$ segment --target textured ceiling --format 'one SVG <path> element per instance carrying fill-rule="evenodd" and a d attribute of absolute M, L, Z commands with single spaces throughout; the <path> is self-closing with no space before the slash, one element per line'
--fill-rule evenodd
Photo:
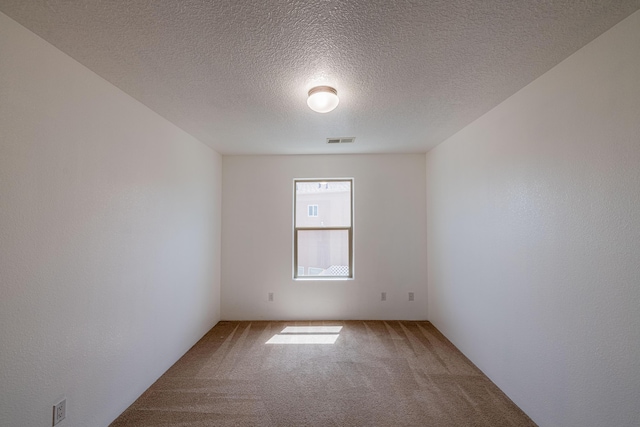
<path fill-rule="evenodd" d="M 335 0 L 131 1 L 62 1 L 0 0 L 0 10 L 203 142 L 224 154 L 263 154 L 423 152 L 443 141 L 627 16 L 640 8 L 640 0 L 434 0 L 430 1 L 390 0 Z M 340 106 L 328 114 L 313 113 L 306 105 L 306 91 L 316 84 L 333 84 L 340 96 Z M 326 145 L 325 138 L 356 136 L 355 144 Z"/>

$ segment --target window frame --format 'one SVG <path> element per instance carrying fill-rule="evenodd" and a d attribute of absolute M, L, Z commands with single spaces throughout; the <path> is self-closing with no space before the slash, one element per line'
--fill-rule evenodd
<path fill-rule="evenodd" d="M 292 271 L 294 280 L 354 280 L 354 241 L 353 237 L 354 233 L 354 209 L 355 205 L 354 198 L 354 178 L 294 178 L 293 183 L 293 264 Z M 297 183 L 310 182 L 345 182 L 350 181 L 350 226 L 346 227 L 297 227 L 296 221 L 297 193 Z M 349 274 L 342 276 L 298 276 L 298 231 L 333 231 L 331 230 L 348 231 L 348 244 Z"/>

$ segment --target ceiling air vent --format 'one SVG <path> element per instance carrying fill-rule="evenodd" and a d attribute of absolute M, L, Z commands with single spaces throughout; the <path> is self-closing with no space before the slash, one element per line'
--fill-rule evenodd
<path fill-rule="evenodd" d="M 352 143 L 355 141 L 355 137 L 344 137 L 342 138 L 327 138 L 327 140 L 326 140 L 328 144 L 335 144 Z"/>

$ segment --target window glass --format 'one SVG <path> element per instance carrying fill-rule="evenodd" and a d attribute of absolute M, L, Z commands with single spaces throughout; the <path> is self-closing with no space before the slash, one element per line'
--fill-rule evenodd
<path fill-rule="evenodd" d="M 298 265 L 306 265 L 309 276 L 349 276 L 349 230 L 298 230 Z"/>
<path fill-rule="evenodd" d="M 352 216 L 353 194 L 353 181 L 349 179 L 340 180 L 334 179 L 325 180 L 296 180 L 294 192 L 294 277 L 342 277 L 349 278 L 353 277 L 353 256 L 352 252 L 353 244 Z"/>
<path fill-rule="evenodd" d="M 351 181 L 313 181 L 311 182 L 299 181 L 296 184 L 296 227 L 351 227 Z"/>

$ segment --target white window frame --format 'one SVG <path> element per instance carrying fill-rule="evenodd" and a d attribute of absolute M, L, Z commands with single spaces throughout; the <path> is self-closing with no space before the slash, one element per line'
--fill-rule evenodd
<path fill-rule="evenodd" d="M 293 264 L 293 280 L 352 280 L 354 277 L 354 212 L 355 205 L 354 198 L 354 178 L 295 178 L 293 184 Z M 297 188 L 296 184 L 300 182 L 343 182 L 350 181 L 350 191 L 351 215 L 349 227 L 296 227 Z M 339 230 L 348 230 L 349 260 L 349 274 L 344 276 L 299 276 L 297 255 L 298 256 L 298 230 L 318 230 L 322 231 Z"/>
<path fill-rule="evenodd" d="M 307 216 L 310 217 L 318 217 L 318 205 L 307 205 Z"/>

